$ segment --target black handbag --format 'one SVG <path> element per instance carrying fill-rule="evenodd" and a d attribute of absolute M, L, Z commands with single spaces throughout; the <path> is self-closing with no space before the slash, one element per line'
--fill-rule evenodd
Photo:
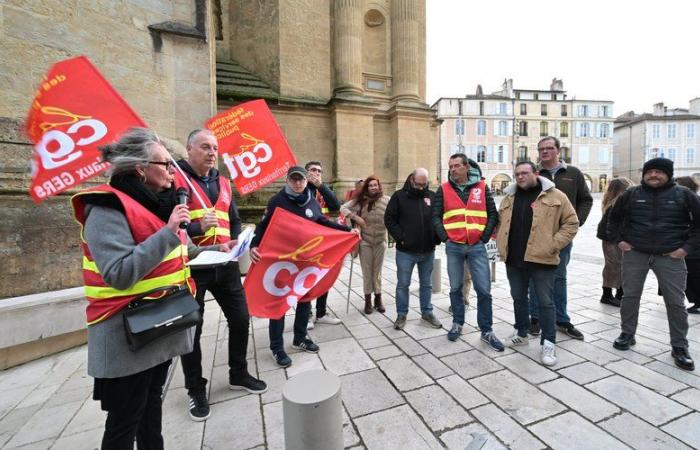
<path fill-rule="evenodd" d="M 202 320 L 198 303 L 186 287 L 182 288 L 175 286 L 167 286 L 155 289 L 143 294 L 131 301 L 123 315 L 127 342 L 130 350 L 135 352 L 153 341 L 173 334 L 196 325 Z M 162 290 L 172 290 L 168 294 L 157 299 L 144 299 L 149 295 Z"/>

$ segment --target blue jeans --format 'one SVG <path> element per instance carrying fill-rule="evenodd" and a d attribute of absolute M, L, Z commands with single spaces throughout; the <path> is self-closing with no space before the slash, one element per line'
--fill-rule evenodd
<path fill-rule="evenodd" d="M 542 268 L 530 267 L 520 268 L 506 264 L 507 276 L 510 285 L 511 295 L 514 302 L 515 326 L 520 336 L 527 336 L 530 320 L 529 321 L 528 288 L 533 289 L 537 292 L 539 301 L 539 321 L 542 332 L 540 341 L 542 345 L 545 339 L 553 343 L 556 343 L 555 314 L 552 297 L 556 268 Z"/>
<path fill-rule="evenodd" d="M 570 323 L 570 318 L 567 313 L 567 266 L 570 260 L 572 248 L 572 243 L 570 243 L 560 251 L 559 255 L 560 259 L 560 263 L 557 267 L 555 272 L 554 279 L 553 300 L 556 313 L 556 323 L 561 324 Z M 530 300 L 529 303 L 529 311 L 532 318 L 538 320 L 538 296 L 535 288 L 532 282 L 530 282 L 529 293 Z"/>
<path fill-rule="evenodd" d="M 468 262 L 474 288 L 477 295 L 477 323 L 482 333 L 492 331 L 492 297 L 490 293 L 490 272 L 489 261 L 485 245 L 481 241 L 473 245 L 461 244 L 450 241 L 446 243 L 447 266 L 450 285 L 450 300 L 453 313 L 453 323 L 464 325 L 465 311 L 463 292 L 464 262 Z"/>
<path fill-rule="evenodd" d="M 396 293 L 396 301 L 397 315 L 407 315 L 409 304 L 409 288 L 414 266 L 418 265 L 419 287 L 419 295 L 421 314 L 428 314 L 432 313 L 433 307 L 431 302 L 432 288 L 432 282 L 431 277 L 433 269 L 434 252 L 424 253 L 414 253 L 404 252 L 397 250 L 396 255 L 397 278 Z"/>
<path fill-rule="evenodd" d="M 311 310 L 311 302 L 305 302 L 303 303 L 298 303 L 296 307 L 296 312 L 294 322 L 294 336 L 293 343 L 297 344 L 306 339 L 307 333 L 307 326 Z M 284 349 L 283 335 L 285 323 L 285 315 L 280 319 L 269 319 L 269 332 L 270 348 L 274 354 Z"/>

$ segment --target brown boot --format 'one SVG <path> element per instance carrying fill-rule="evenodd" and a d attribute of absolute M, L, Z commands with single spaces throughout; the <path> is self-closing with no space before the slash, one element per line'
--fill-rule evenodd
<path fill-rule="evenodd" d="M 381 298 L 382 294 L 380 293 L 375 293 L 374 306 L 374 307 L 378 312 L 383 313 L 385 312 L 385 309 L 382 303 L 382 299 Z"/>
<path fill-rule="evenodd" d="M 364 313 L 367 314 L 371 314 L 373 311 L 371 298 L 371 294 L 365 294 L 365 300 Z"/>

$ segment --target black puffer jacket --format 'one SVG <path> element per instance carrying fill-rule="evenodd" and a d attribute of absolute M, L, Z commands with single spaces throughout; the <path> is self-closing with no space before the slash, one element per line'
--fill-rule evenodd
<path fill-rule="evenodd" d="M 688 189 L 670 182 L 660 188 L 653 188 L 643 183 L 626 191 L 613 206 L 608 223 L 608 232 L 612 242 L 626 241 L 637 250 L 652 254 L 666 254 L 682 247 L 688 254 L 700 247 L 700 199 Z"/>
<path fill-rule="evenodd" d="M 431 217 L 431 210 L 435 193 L 427 189 L 420 191 L 411 186 L 412 175 L 410 175 L 401 190 L 395 192 L 391 197 L 385 210 L 384 223 L 389 233 L 396 242 L 397 250 L 412 253 L 428 253 L 434 251 L 435 247 L 439 242 L 434 232 Z"/>

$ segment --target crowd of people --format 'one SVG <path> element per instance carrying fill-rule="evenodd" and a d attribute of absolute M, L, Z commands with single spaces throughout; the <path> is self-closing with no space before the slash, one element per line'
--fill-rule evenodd
<path fill-rule="evenodd" d="M 539 336 L 541 364 L 556 365 L 556 330 L 576 339 L 584 339 L 567 314 L 567 273 L 574 237 L 589 215 L 593 201 L 580 170 L 560 160 L 560 143 L 552 136 L 538 142 L 539 165 L 526 160 L 514 166 L 514 184 L 506 188 L 498 209 L 477 163 L 461 153 L 449 157 L 449 177 L 433 192 L 428 169 L 418 168 L 408 175 L 402 188 L 388 196 L 374 174 L 360 180 L 342 205 L 323 180 L 323 165 L 317 160 L 289 168 L 284 186 L 269 201 L 249 248 L 253 264 L 260 260 L 259 246 L 277 207 L 317 224 L 361 235 L 358 253 L 363 278 L 364 314 L 387 311 L 382 299 L 382 270 L 389 234 L 396 244 L 395 261 L 397 270 L 395 330 L 404 329 L 409 311 L 409 284 L 417 265 L 421 322 L 429 327 L 442 328 L 431 303 L 433 265 L 436 245 L 445 244 L 452 322 L 446 334 L 448 346 L 462 334 L 470 283 L 476 294 L 477 325 L 484 345 L 500 353 L 507 346 L 529 346 L 529 335 Z M 130 350 L 124 330 L 124 315 L 133 300 L 144 294 L 157 301 L 172 284 L 192 292 L 203 314 L 205 292 L 211 292 L 227 320 L 229 387 L 262 395 L 267 389 L 266 383 L 249 373 L 246 360 L 250 321 L 238 262 L 190 271 L 186 261 L 204 250 L 230 252 L 241 229 L 241 221 L 228 180 L 217 172 L 218 142 L 210 130 L 193 130 L 187 138 L 187 157 L 175 164 L 153 130 L 133 129 L 116 142 L 102 148 L 103 159 L 111 164 L 110 183 L 85 190 L 72 198 L 75 214 L 82 226 L 83 271 L 88 299 L 88 374 L 94 378 L 94 398 L 107 413 L 102 449 L 131 449 L 135 439 L 140 449 L 162 448 L 161 397 L 171 359 L 180 356 L 189 398 L 188 411 L 192 420 L 203 421 L 210 416 L 200 343 L 203 323 L 156 340 L 137 351 Z M 687 349 L 688 313 L 700 313 L 700 288 L 697 273 L 700 262 L 700 202 L 693 179 L 673 180 L 673 161 L 657 157 L 644 163 L 641 185 L 635 187 L 628 179 L 612 179 L 603 198 L 603 217 L 597 229 L 605 258 L 601 303 L 621 307 L 621 333 L 612 346 L 627 351 L 635 342 L 641 295 L 649 269 L 655 273 L 667 309 L 673 358 L 678 368 L 695 370 Z M 501 340 L 493 330 L 490 263 L 485 244 L 494 238 L 505 267 L 514 309 L 512 334 Z M 317 298 L 315 317 L 310 302 L 296 304 L 292 348 L 308 352 L 320 351 L 307 332 L 316 324 L 338 325 L 342 321 L 327 310 L 327 293 Z M 284 349 L 284 318 L 269 321 L 270 350 L 277 366 L 289 367 L 293 362 Z M 176 193 L 180 188 L 189 192 L 187 204 L 179 204 Z M 685 296 L 694 305 L 686 311 Z M 339 212 L 343 220 L 337 221 L 331 215 Z"/>

